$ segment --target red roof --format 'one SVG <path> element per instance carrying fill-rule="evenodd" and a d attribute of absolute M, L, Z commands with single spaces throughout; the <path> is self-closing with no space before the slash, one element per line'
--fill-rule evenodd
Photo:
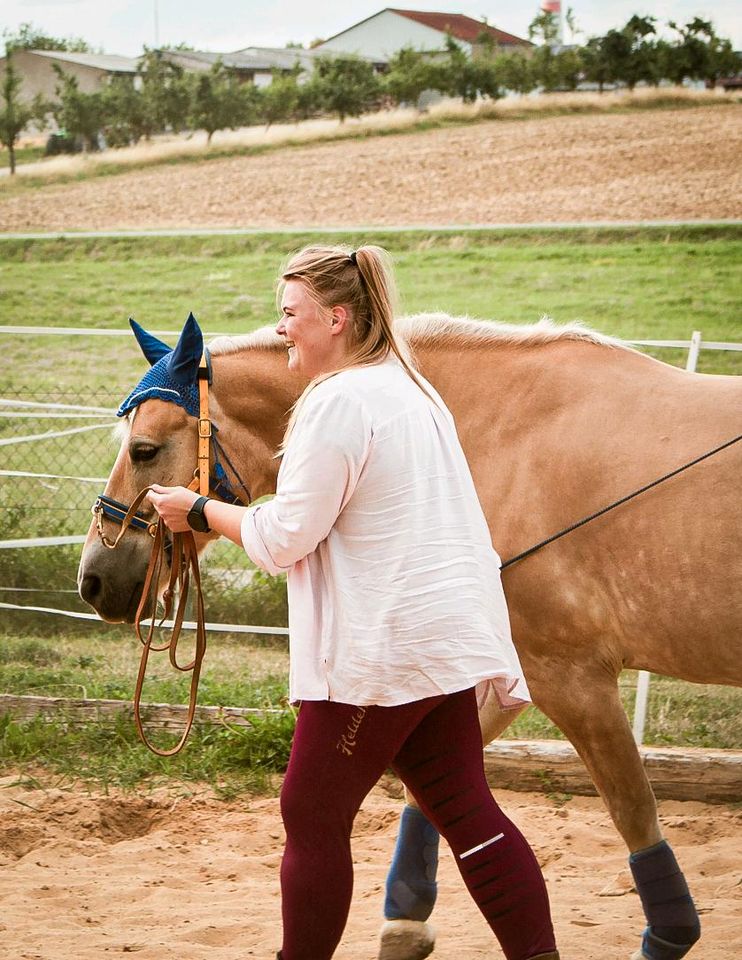
<path fill-rule="evenodd" d="M 495 42 L 502 45 L 515 44 L 533 46 L 531 42 L 495 28 L 483 22 L 462 14 L 415 11 L 392 8 L 387 8 L 392 12 L 425 25 L 443 33 L 449 32 L 454 38 L 471 43 L 476 42 L 478 36 L 484 31 L 490 34 Z"/>

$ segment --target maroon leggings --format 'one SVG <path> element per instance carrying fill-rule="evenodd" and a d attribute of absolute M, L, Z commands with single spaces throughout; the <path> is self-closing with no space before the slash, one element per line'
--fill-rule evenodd
<path fill-rule="evenodd" d="M 414 795 L 421 808 L 450 845 L 467 888 L 498 939 L 507 960 L 525 960 L 556 949 L 547 893 L 541 870 L 526 840 L 495 803 L 484 777 L 481 738 L 474 689 L 433 697 L 395 707 L 361 707 L 328 701 L 305 701 L 301 705 L 288 768 L 281 795 L 281 807 L 287 838 L 281 870 L 283 929 L 282 960 L 330 960 L 341 938 L 351 904 L 353 873 L 350 840 L 353 822 L 362 801 L 390 765 Z"/>

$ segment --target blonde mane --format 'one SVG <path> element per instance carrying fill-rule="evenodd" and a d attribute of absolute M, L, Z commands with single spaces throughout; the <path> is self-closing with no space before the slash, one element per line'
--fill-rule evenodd
<path fill-rule="evenodd" d="M 628 347 L 624 341 L 594 331 L 580 323 L 556 324 L 550 317 L 544 317 L 536 323 L 523 325 L 491 321 L 474 320 L 468 317 L 456 317 L 443 313 L 420 313 L 399 318 L 394 329 L 407 341 L 417 346 L 444 346 L 460 349 L 481 344 L 504 345 L 536 345 L 563 340 L 577 340 L 612 347 Z M 214 356 L 229 354 L 251 349 L 264 350 L 284 350 L 284 343 L 272 327 L 264 327 L 245 335 L 215 338 L 208 346 Z"/>

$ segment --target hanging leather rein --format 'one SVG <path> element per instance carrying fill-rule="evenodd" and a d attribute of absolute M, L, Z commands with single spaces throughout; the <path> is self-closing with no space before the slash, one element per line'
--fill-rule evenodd
<path fill-rule="evenodd" d="M 153 541 L 149 561 L 134 624 L 142 650 L 133 699 L 135 725 L 140 739 L 153 753 L 163 757 L 176 755 L 186 743 L 194 721 L 201 668 L 206 649 L 205 613 L 197 547 L 192 531 L 169 534 L 164 522 L 159 515 L 156 521 L 149 520 L 137 511 L 151 489 L 149 485 L 139 492 L 129 507 L 104 495 L 98 497 L 93 508 L 99 539 L 106 548 L 114 550 L 129 528 L 147 530 Z M 185 728 L 178 743 L 170 749 L 159 749 L 146 736 L 142 720 L 141 699 L 150 653 L 168 651 L 170 663 L 178 671 L 191 674 L 188 709 Z M 233 493 L 225 495 L 224 479 L 210 476 L 210 446 L 213 435 L 208 403 L 209 369 L 205 352 L 198 369 L 199 401 L 197 466 L 188 488 L 204 496 L 211 494 L 236 503 L 244 503 L 242 498 Z M 145 636 L 142 630 L 148 600 L 154 612 L 164 559 L 167 553 L 171 553 L 169 581 L 162 597 L 164 612 L 158 626 L 171 617 L 176 594 L 177 601 L 170 637 L 160 645 L 154 645 L 156 618 L 151 615 Z M 178 662 L 177 649 L 192 581 L 194 586 L 196 635 L 193 660 L 185 664 Z M 113 541 L 104 535 L 102 524 L 104 517 L 121 524 L 121 529 Z M 250 502 L 250 495 L 241 479 L 236 475 Z"/>

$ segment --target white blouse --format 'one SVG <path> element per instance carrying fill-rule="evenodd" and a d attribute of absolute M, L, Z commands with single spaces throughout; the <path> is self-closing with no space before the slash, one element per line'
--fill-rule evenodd
<path fill-rule="evenodd" d="M 434 404 L 393 357 L 377 365 L 347 369 L 318 384 L 306 397 L 284 453 L 278 476 L 276 497 L 245 512 L 241 530 L 244 549 L 257 565 L 271 574 L 288 573 L 291 701 L 331 699 L 350 704 L 392 706 L 481 684 L 477 693 L 495 691 L 503 708 L 530 700 L 511 634 L 497 556 L 452 417 L 433 387 L 426 383 Z"/>

